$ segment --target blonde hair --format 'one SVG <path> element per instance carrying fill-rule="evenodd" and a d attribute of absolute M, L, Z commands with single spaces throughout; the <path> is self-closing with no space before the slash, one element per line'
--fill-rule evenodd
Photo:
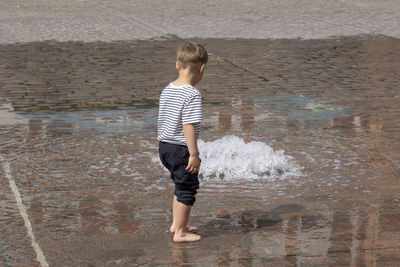
<path fill-rule="evenodd" d="M 202 64 L 206 64 L 208 60 L 208 54 L 205 48 L 201 45 L 197 43 L 193 42 L 183 44 L 178 48 L 177 53 L 177 61 L 179 65 L 179 67 L 184 68 L 188 67 L 189 66 L 190 68 L 201 65 Z"/>

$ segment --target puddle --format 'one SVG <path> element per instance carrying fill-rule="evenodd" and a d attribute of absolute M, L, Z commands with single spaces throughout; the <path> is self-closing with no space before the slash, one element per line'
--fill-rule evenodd
<path fill-rule="evenodd" d="M 295 118 L 300 121 L 315 120 L 328 120 L 340 117 L 344 117 L 349 116 L 343 108 L 330 106 L 328 105 L 322 104 L 317 101 L 299 94 L 293 96 L 277 95 L 273 97 L 269 98 L 262 98 L 256 102 L 262 104 L 273 104 L 274 108 L 278 110 L 283 110 L 287 111 L 287 115 L 288 119 Z"/>
<path fill-rule="evenodd" d="M 124 133 L 136 131 L 141 131 L 147 128 L 155 128 L 157 121 L 156 116 L 157 108 L 151 108 L 145 109 L 135 108 L 137 109 L 123 110 L 83 110 L 79 111 L 49 112 L 43 112 L 27 113 L 21 114 L 24 118 L 28 119 L 33 126 L 40 126 L 41 130 L 50 129 L 54 131 L 76 131 L 83 132 L 92 131 L 100 133 Z"/>

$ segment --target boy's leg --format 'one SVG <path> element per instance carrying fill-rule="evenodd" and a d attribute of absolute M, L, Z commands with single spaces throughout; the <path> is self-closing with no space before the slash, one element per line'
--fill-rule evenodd
<path fill-rule="evenodd" d="M 173 211 L 173 215 L 175 220 L 175 233 L 173 239 L 174 242 L 190 242 L 199 241 L 201 238 L 201 236 L 191 233 L 185 230 L 189 218 L 191 206 L 190 205 L 186 205 L 177 201 Z"/>
<path fill-rule="evenodd" d="M 170 228 L 170 232 L 173 233 L 175 233 L 176 224 L 175 220 L 174 211 L 175 210 L 177 209 L 177 205 L 178 203 L 176 195 L 174 195 L 173 198 L 173 222 Z M 187 221 L 185 231 L 192 232 L 197 230 L 198 228 L 193 226 L 189 226 Z"/>
<path fill-rule="evenodd" d="M 171 178 L 175 185 L 173 208 L 173 215 L 175 223 L 174 232 L 175 232 L 173 240 L 176 242 L 190 242 L 197 241 L 201 239 L 200 235 L 196 235 L 189 232 L 187 226 L 191 207 L 196 200 L 195 196 L 199 185 L 197 174 L 193 175 L 189 173 L 185 170 L 188 163 L 189 152 L 186 146 L 160 143 L 160 157 L 163 164 L 171 173 Z"/>

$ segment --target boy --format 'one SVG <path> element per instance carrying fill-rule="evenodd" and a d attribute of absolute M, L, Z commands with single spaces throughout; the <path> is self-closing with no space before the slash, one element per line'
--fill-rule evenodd
<path fill-rule="evenodd" d="M 170 232 L 174 233 L 173 242 L 192 242 L 200 240 L 202 236 L 191 233 L 198 229 L 188 225 L 190 210 L 196 199 L 195 196 L 199 187 L 198 173 L 200 166 L 200 161 L 197 140 L 202 120 L 202 112 L 201 93 L 194 87 L 202 78 L 206 64 L 208 60 L 208 54 L 204 47 L 196 43 L 187 43 L 182 45 L 178 48 L 177 55 L 176 68 L 179 74 L 178 78 L 165 87 L 161 94 L 159 106 L 158 125 L 159 155 L 162 163 L 171 172 L 171 178 L 175 185 L 173 201 L 173 222 L 170 228 Z"/>

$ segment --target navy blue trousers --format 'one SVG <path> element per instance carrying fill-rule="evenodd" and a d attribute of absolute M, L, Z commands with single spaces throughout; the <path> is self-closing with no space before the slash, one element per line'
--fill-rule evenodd
<path fill-rule="evenodd" d="M 174 195 L 178 196 L 177 197 L 177 201 L 186 205 L 192 206 L 196 200 L 195 196 L 199 187 L 198 173 L 192 174 L 185 170 L 188 164 L 189 156 L 189 152 L 187 147 L 183 145 L 180 145 L 163 142 L 159 142 L 159 153 L 160 159 L 164 166 L 169 170 L 171 174 L 171 178 L 175 185 Z"/>

